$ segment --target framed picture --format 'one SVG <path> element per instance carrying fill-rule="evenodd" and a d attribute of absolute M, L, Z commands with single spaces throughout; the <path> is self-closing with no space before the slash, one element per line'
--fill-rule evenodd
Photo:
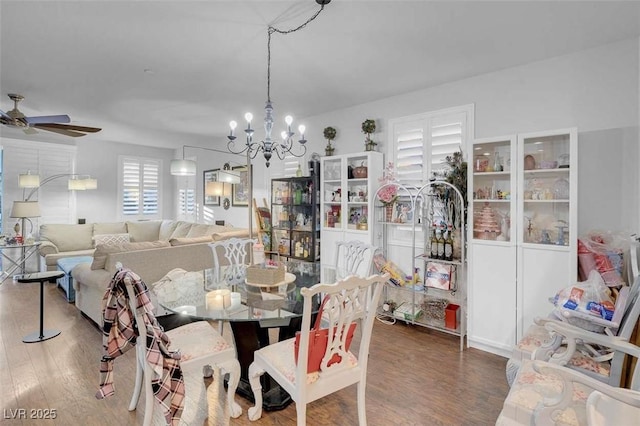
<path fill-rule="evenodd" d="M 247 167 L 245 166 L 236 166 L 231 169 L 234 170 L 240 175 L 240 184 L 232 184 L 232 206 L 248 206 L 249 200 L 249 185 Z"/>
<path fill-rule="evenodd" d="M 215 169 L 211 170 L 207 170 L 203 172 L 203 204 L 206 206 L 220 206 L 220 196 L 210 196 L 206 195 L 206 184 L 209 182 L 214 182 L 218 181 L 218 173 L 219 169 Z"/>

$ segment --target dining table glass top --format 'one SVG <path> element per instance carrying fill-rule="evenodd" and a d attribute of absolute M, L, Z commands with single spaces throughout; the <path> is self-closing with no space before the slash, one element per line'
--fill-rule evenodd
<path fill-rule="evenodd" d="M 243 279 L 230 282 L 216 277 L 212 268 L 194 272 L 174 271 L 161 280 L 153 284 L 152 289 L 160 306 L 171 312 L 201 319 L 221 320 L 230 322 L 253 321 L 267 322 L 301 316 L 303 307 L 303 299 L 300 293 L 301 287 L 309 287 L 319 281 L 319 275 L 314 270 L 308 270 L 291 265 L 285 275 L 285 280 L 275 285 L 256 285 L 248 283 Z"/>

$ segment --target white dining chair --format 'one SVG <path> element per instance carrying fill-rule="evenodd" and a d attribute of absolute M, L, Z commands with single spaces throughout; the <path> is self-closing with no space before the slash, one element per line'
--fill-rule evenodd
<path fill-rule="evenodd" d="M 249 368 L 249 379 L 255 400 L 255 405 L 248 410 L 249 419 L 253 421 L 258 420 L 262 415 L 262 395 L 261 376 L 266 372 L 288 393 L 296 404 L 297 426 L 306 425 L 306 412 L 307 404 L 351 385 L 357 384 L 357 401 L 359 425 L 366 425 L 365 395 L 369 349 L 376 308 L 383 287 L 389 275 L 372 275 L 367 278 L 352 276 L 332 284 L 317 284 L 309 288 L 300 289 L 303 300 L 303 312 L 297 366 L 295 359 L 295 337 L 290 339 L 271 344 L 255 352 L 253 362 Z M 320 365 L 320 371 L 307 373 L 311 319 L 314 313 L 312 301 L 321 295 L 328 297 L 323 316 L 329 330 L 335 330 L 329 336 L 325 352 Z M 346 349 L 347 329 L 358 320 L 361 335 L 357 356 Z M 370 291 L 371 298 L 366 297 Z"/>

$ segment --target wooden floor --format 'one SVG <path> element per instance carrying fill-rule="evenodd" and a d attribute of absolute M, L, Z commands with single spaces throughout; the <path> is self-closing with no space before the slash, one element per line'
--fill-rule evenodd
<path fill-rule="evenodd" d="M 58 328 L 63 332 L 56 338 L 40 343 L 24 344 L 21 337 L 38 329 L 39 284 L 17 284 L 8 279 L 0 287 L 0 402 L 2 406 L 1 423 L 9 425 L 142 425 L 144 396 L 133 413 L 127 410 L 134 377 L 134 350 L 115 360 L 116 395 L 106 400 L 96 400 L 94 396 L 98 386 L 101 351 L 101 334 L 91 321 L 82 316 L 73 304 L 67 304 L 60 289 L 48 283 L 45 290 L 45 328 Z M 369 425 L 494 425 L 508 390 L 504 372 L 506 359 L 474 349 L 459 350 L 459 338 L 431 330 L 402 324 L 388 325 L 375 322 L 371 345 L 367 389 L 367 416 Z M 196 376 L 195 380 L 201 388 L 201 400 L 208 400 L 208 411 L 203 403 L 189 414 L 187 425 L 207 425 L 294 425 L 296 416 L 294 403 L 283 411 L 265 412 L 259 422 L 249 422 L 246 413 L 249 402 L 238 396 L 244 414 L 238 419 L 227 420 L 223 400 L 225 393 L 218 380 L 205 380 Z M 307 416 L 309 425 L 357 425 L 356 391 L 354 386 L 308 405 Z M 42 414 L 55 409 L 56 420 L 37 420 L 32 416 Z M 11 418 L 23 408 L 27 419 Z M 230 338 L 230 331 L 225 331 L 225 336 Z"/>

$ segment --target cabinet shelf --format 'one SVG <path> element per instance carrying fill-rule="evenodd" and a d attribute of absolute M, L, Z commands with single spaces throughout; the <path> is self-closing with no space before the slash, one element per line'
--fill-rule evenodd
<path fill-rule="evenodd" d="M 459 260 L 452 260 L 452 261 L 434 258 L 431 257 L 425 254 L 421 254 L 415 257 L 418 259 L 423 259 L 426 263 L 427 261 L 434 262 L 438 262 L 444 264 L 448 264 L 453 265 L 462 266 L 462 262 L 458 259 Z"/>
<path fill-rule="evenodd" d="M 526 204 L 531 203 L 533 204 L 538 203 L 545 204 L 564 203 L 568 203 L 571 201 L 567 199 L 553 199 L 551 200 L 524 200 L 522 201 Z"/>
<path fill-rule="evenodd" d="M 503 203 L 508 204 L 512 201 L 509 199 L 474 199 L 473 202 L 476 203 L 488 202 L 491 203 Z"/>
<path fill-rule="evenodd" d="M 498 176 L 502 176 L 509 177 L 511 172 L 509 171 L 501 171 L 497 172 L 473 172 L 474 178 L 484 177 L 487 176 L 487 177 L 494 176 L 492 177 Z"/>

